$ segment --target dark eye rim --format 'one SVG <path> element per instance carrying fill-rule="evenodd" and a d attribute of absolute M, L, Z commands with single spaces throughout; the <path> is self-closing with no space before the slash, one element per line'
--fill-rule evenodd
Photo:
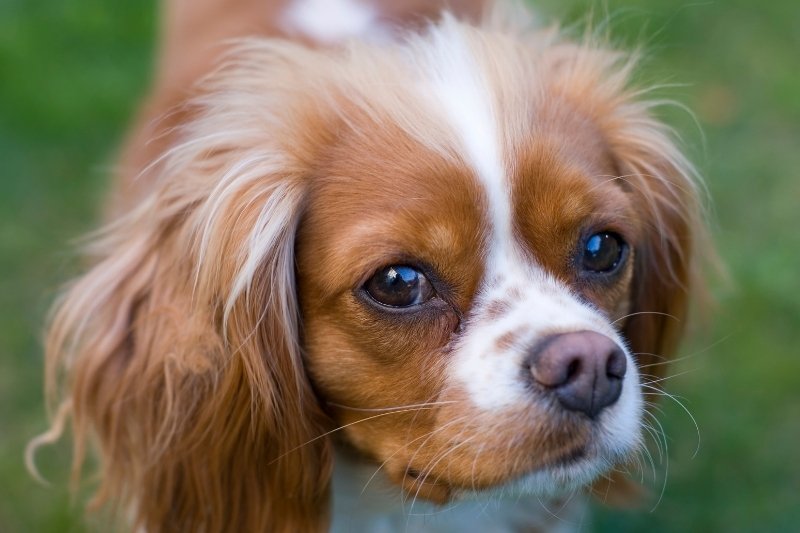
<path fill-rule="evenodd" d="M 578 242 L 577 250 L 574 256 L 574 266 L 579 273 L 579 277 L 587 280 L 604 281 L 613 279 L 623 271 L 631 252 L 631 246 L 628 240 L 622 232 L 612 227 L 605 227 L 601 226 L 584 232 Z M 607 271 L 600 271 L 588 270 L 583 267 L 583 254 L 586 242 L 593 236 L 599 234 L 608 234 L 616 237 L 621 246 L 620 256 L 615 266 Z"/>
<path fill-rule="evenodd" d="M 372 308 L 384 313 L 399 315 L 405 315 L 416 314 L 434 308 L 442 307 L 442 304 L 449 306 L 447 295 L 449 291 L 432 269 L 423 263 L 405 258 L 399 258 L 395 260 L 385 262 L 373 269 L 364 277 L 353 291 L 356 297 L 367 304 Z M 424 275 L 433 291 L 433 295 L 429 299 L 417 304 L 403 307 L 384 304 L 373 297 L 367 289 L 368 282 L 378 273 L 382 270 L 394 266 L 402 266 L 412 268 Z"/>

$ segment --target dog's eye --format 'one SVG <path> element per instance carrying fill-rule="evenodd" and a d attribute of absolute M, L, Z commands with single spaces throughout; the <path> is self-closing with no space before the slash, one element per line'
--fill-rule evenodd
<path fill-rule="evenodd" d="M 431 299 L 434 294 L 433 288 L 425 275 L 413 267 L 401 265 L 391 265 L 381 269 L 368 280 L 364 287 L 367 293 L 378 303 L 391 307 L 408 307 L 421 304 Z"/>
<path fill-rule="evenodd" d="M 584 243 L 582 259 L 582 266 L 584 270 L 595 273 L 608 273 L 616 269 L 622 261 L 624 252 L 627 245 L 625 242 L 618 234 L 610 232 L 600 232 L 589 236 Z"/>

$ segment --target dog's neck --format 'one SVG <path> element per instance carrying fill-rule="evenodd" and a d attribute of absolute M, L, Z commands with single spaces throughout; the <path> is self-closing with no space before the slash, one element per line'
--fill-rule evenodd
<path fill-rule="evenodd" d="M 505 496 L 499 491 L 483 499 L 462 499 L 441 506 L 403 495 L 399 488 L 390 485 L 376 465 L 365 462 L 344 453 L 337 453 L 332 484 L 333 513 L 331 528 L 332 533 L 383 532 L 389 533 L 409 531 L 425 533 L 432 532 L 440 533 L 476 531 L 498 533 L 526 531 L 567 532 L 578 531 L 586 520 L 588 506 L 585 495 L 577 494 L 562 498 L 543 498 L 539 496 L 514 494 Z"/>

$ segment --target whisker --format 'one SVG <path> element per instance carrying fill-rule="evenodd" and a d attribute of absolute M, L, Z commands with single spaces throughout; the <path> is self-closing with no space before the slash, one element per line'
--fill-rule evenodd
<path fill-rule="evenodd" d="M 657 435 L 660 435 L 661 439 L 664 449 L 664 456 L 667 457 L 669 453 L 669 443 L 666 432 L 662 424 L 654 414 L 649 413 L 650 418 L 653 422 L 658 428 Z"/>
<path fill-rule="evenodd" d="M 664 496 L 669 475 L 669 464 L 668 441 L 663 426 L 655 415 L 647 411 L 646 413 L 657 427 L 658 425 L 658 430 L 651 426 L 655 433 L 654 437 L 657 443 L 661 442 L 661 444 L 657 444 L 660 449 L 662 443 L 664 450 L 662 463 L 664 464 L 664 476 L 660 493 L 658 499 L 650 511 L 653 512 L 657 509 Z M 654 482 L 657 477 L 654 468 Z M 661 436 L 661 438 L 657 438 L 657 434 Z"/>
<path fill-rule="evenodd" d="M 668 443 L 662 429 L 658 429 L 656 426 L 662 426 L 656 421 L 653 423 L 643 422 L 642 427 L 657 450 L 659 465 L 664 464 L 668 456 Z M 658 477 L 657 473 L 656 462 L 650 449 L 652 445 L 642 447 L 642 457 L 646 459 L 650 467 L 653 481 L 656 481 Z"/>
<path fill-rule="evenodd" d="M 462 417 L 449 422 L 442 426 L 425 433 L 414 439 L 405 443 L 397 450 L 390 455 L 382 462 L 365 483 L 362 489 L 361 494 L 365 492 L 368 486 L 386 464 L 395 456 L 413 443 L 423 438 L 430 438 L 436 433 L 443 430 L 453 424 L 463 421 L 466 417 Z"/>
<path fill-rule="evenodd" d="M 652 385 L 666 381 L 695 371 L 694 369 L 689 369 L 682 372 L 663 377 L 650 376 L 646 374 L 640 374 L 644 377 L 652 377 L 653 379 L 646 381 L 641 382 L 644 385 Z"/>
<path fill-rule="evenodd" d="M 646 194 L 647 191 L 638 180 L 634 181 L 628 178 L 637 178 L 641 175 L 633 172 L 628 174 L 618 175 L 609 175 L 607 174 L 595 176 L 598 178 L 605 178 L 607 179 L 596 184 L 589 189 L 590 192 L 602 186 L 606 183 L 617 181 L 622 181 L 627 185 L 640 191 Z"/>
<path fill-rule="evenodd" d="M 448 427 L 458 423 L 462 423 L 469 420 L 467 416 L 463 416 L 442 426 L 435 431 L 431 432 L 425 440 L 420 444 L 412 455 L 408 462 L 410 464 L 414 462 L 417 456 L 427 444 L 431 438 L 433 438 L 435 434 L 441 432 Z M 458 434 L 447 441 L 449 443 L 463 435 L 467 428 L 462 428 Z M 424 474 L 424 469 L 422 471 Z"/>
<path fill-rule="evenodd" d="M 476 434 L 450 448 L 437 459 L 433 462 L 428 463 L 423 471 L 423 476 L 425 476 L 421 481 L 428 477 L 426 473 L 430 471 L 438 465 L 441 461 L 461 447 L 469 443 L 480 435 Z M 413 508 L 419 495 L 419 493 L 422 487 L 422 481 L 416 490 L 409 509 L 409 516 L 413 515 Z M 436 484 L 440 478 L 440 475 L 434 479 L 434 484 Z"/>
<path fill-rule="evenodd" d="M 655 364 L 665 364 L 678 360 L 676 359 L 671 359 L 662 355 L 646 352 L 633 352 L 632 355 L 637 356 L 648 356 L 663 360 L 662 362 Z M 638 368 L 644 368 L 645 366 L 644 364 Z"/>
<path fill-rule="evenodd" d="M 669 473 L 669 458 L 670 457 L 666 456 L 666 460 L 664 462 L 665 467 L 664 476 L 660 493 L 658 499 L 650 511 L 651 513 L 655 511 L 659 506 L 664 496 L 666 489 Z"/>
<path fill-rule="evenodd" d="M 391 412 L 403 410 L 420 410 L 435 406 L 459 403 L 454 400 L 452 401 L 426 402 L 417 404 L 412 404 L 400 406 L 396 406 L 381 408 L 365 408 L 353 407 L 332 402 L 327 402 L 327 405 L 351 411 L 364 412 Z"/>
<path fill-rule="evenodd" d="M 640 311 L 625 315 L 610 323 L 612 324 L 616 324 L 624 319 L 639 315 L 657 315 L 667 317 L 679 322 L 681 321 L 675 316 L 668 313 L 652 311 Z"/>
<path fill-rule="evenodd" d="M 535 496 L 540 505 L 545 511 L 549 515 L 556 520 L 561 523 L 573 526 L 575 525 L 572 521 L 559 516 L 558 512 L 559 513 L 563 512 L 578 492 L 576 490 L 572 490 L 570 494 L 557 510 L 554 511 L 549 508 L 547 504 L 543 501 L 539 495 Z"/>
<path fill-rule="evenodd" d="M 695 418 L 690 411 L 680 399 L 676 396 L 665 391 L 658 391 L 663 395 L 669 398 L 682 408 L 683 411 L 688 415 L 695 427 L 697 436 L 697 445 L 691 459 L 693 459 L 698 455 L 701 444 L 701 436 L 698 423 Z M 642 385 L 645 387 L 650 388 L 654 390 L 659 390 L 649 385 Z"/>
<path fill-rule="evenodd" d="M 664 455 L 668 455 L 668 441 L 666 438 L 666 434 L 662 424 L 654 414 L 648 413 L 649 419 L 653 424 L 647 423 L 647 424 L 654 432 L 653 434 L 656 439 L 657 437 L 657 444 L 662 447 L 663 445 Z"/>
<path fill-rule="evenodd" d="M 460 417 L 439 428 L 436 428 L 415 438 L 411 439 L 411 434 L 412 428 L 416 427 L 415 423 L 419 414 L 423 409 L 417 410 L 406 429 L 405 436 L 406 443 L 386 458 L 373 473 L 364 485 L 361 493 L 362 495 L 368 486 L 386 464 L 394 457 L 413 443 L 423 438 L 432 437 L 436 432 L 457 422 L 464 418 Z M 420 404 L 411 404 L 414 405 L 423 406 L 438 405 L 450 403 L 458 403 L 455 401 L 449 401 L 435 402 L 430 399 Z M 333 404 L 329 402 L 329 404 L 336 405 L 341 404 Z M 347 405 L 342 407 L 348 408 Z M 430 397 L 431 399 L 435 394 Z"/>
<path fill-rule="evenodd" d="M 637 352 L 632 355 L 645 355 L 657 358 L 664 361 L 639 366 L 640 369 L 645 368 L 669 364 L 680 362 L 697 356 L 712 349 L 713 348 L 726 341 L 734 335 L 730 334 L 725 336 L 709 345 L 695 351 L 682 357 L 671 359 L 655 354 L 644 352 Z"/>
<path fill-rule="evenodd" d="M 661 414 L 665 414 L 663 409 L 660 404 L 655 402 L 649 401 L 644 401 L 644 403 L 647 408 L 647 412 L 653 411 L 657 412 Z"/>
<path fill-rule="evenodd" d="M 368 417 L 340 426 L 315 437 L 291 449 L 269 462 L 270 465 L 283 458 L 287 455 L 294 452 L 303 447 L 338 431 L 345 429 L 356 424 L 364 422 L 392 414 L 396 414 L 408 412 L 414 412 L 423 409 L 430 409 L 430 407 L 422 407 L 418 408 L 399 410 L 382 413 Z"/>
<path fill-rule="evenodd" d="M 645 456 L 643 450 L 644 446 L 637 450 L 634 457 L 636 470 L 639 472 L 639 480 L 640 484 L 644 484 L 645 480 L 645 466 L 644 462 Z"/>
<path fill-rule="evenodd" d="M 429 461 L 421 471 L 423 477 L 422 481 L 427 478 L 428 473 L 439 461 L 459 447 L 469 442 L 480 435 L 476 433 L 471 437 L 458 445 L 449 449 L 431 466 L 431 462 L 434 460 Z M 458 433 L 450 438 L 446 444 L 448 446 L 453 442 L 461 438 L 466 433 L 467 429 L 466 424 Z M 413 508 L 420 492 L 422 486 L 421 482 L 415 493 L 409 508 L 409 517 L 413 512 Z M 412 462 L 416 456 L 422 449 L 433 435 L 432 435 L 422 443 L 414 454 L 409 462 Z M 469 421 L 468 416 L 462 416 L 462 417 L 453 422 L 462 422 Z M 448 426 L 452 425 L 452 423 L 448 423 L 448 424 L 439 429 L 443 429 Z M 439 476 L 434 481 L 434 483 L 438 482 Z"/>
<path fill-rule="evenodd" d="M 649 389 L 654 392 L 648 393 L 644 391 L 643 395 L 655 395 L 667 397 L 676 403 L 689 417 L 695 427 L 698 441 L 696 449 L 691 458 L 695 458 L 699 452 L 701 441 L 699 426 L 695 418 L 679 397 L 676 396 L 651 385 L 646 384 L 642 384 L 642 387 Z"/>
<path fill-rule="evenodd" d="M 475 475 L 477 464 L 478 459 L 485 449 L 487 443 L 484 441 L 475 455 L 472 462 L 471 467 L 470 480 L 472 492 L 476 492 Z M 485 512 L 486 507 L 484 506 L 481 512 Z"/>
<path fill-rule="evenodd" d="M 653 440 L 656 446 L 659 456 L 660 463 L 663 460 L 665 452 L 662 447 L 661 440 L 657 433 L 657 430 L 651 425 L 644 421 L 642 423 L 642 427 L 650 436 Z M 647 446 L 643 446 L 645 453 L 649 455 L 652 463 L 652 457 Z"/>

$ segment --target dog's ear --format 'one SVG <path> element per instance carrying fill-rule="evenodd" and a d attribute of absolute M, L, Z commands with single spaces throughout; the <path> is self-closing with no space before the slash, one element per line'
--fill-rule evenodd
<path fill-rule="evenodd" d="M 642 112 L 627 130 L 617 130 L 618 137 L 611 137 L 619 175 L 625 181 L 637 207 L 642 232 L 634 246 L 634 269 L 630 307 L 621 330 L 638 365 L 644 398 L 653 398 L 660 395 L 662 378 L 667 375 L 669 361 L 673 356 L 686 325 L 690 289 L 695 291 L 696 261 L 694 250 L 697 239 L 704 239 L 704 226 L 699 213 L 699 201 L 695 183 L 691 176 L 692 168 L 680 153 L 664 127 Z M 615 470 L 592 486 L 592 492 L 603 502 L 618 507 L 639 506 L 649 494 L 638 482 Z"/>
<path fill-rule="evenodd" d="M 673 355 L 686 324 L 690 289 L 695 289 L 694 283 L 697 272 L 694 248 L 698 239 L 704 239 L 704 226 L 699 213 L 699 201 L 695 183 L 691 178 L 692 168 L 683 158 L 661 125 L 654 121 L 647 127 L 643 127 L 648 120 L 642 117 L 638 131 L 629 132 L 627 141 L 615 151 L 619 167 L 619 172 L 630 185 L 630 191 L 639 210 L 637 214 L 642 232 L 634 246 L 634 270 L 630 312 L 624 323 L 623 333 L 639 365 L 646 393 L 654 392 L 653 387 L 659 388 L 658 380 L 665 375 L 669 358 Z"/>
<path fill-rule="evenodd" d="M 302 531 L 324 528 L 330 467 L 328 443 L 322 436 L 325 420 L 304 373 L 298 337 L 299 319 L 295 293 L 294 239 L 304 193 L 301 178 L 256 138 L 247 138 L 241 129 L 220 127 L 213 137 L 194 130 L 165 160 L 154 192 L 135 209 L 93 240 L 94 266 L 72 284 L 56 306 L 47 338 L 47 379 L 53 402 L 62 406 L 53 426 L 58 427 L 71 412 L 75 444 L 75 468 L 80 471 L 88 441 L 96 435 L 100 450 L 101 482 L 94 502 L 118 504 L 134 530 L 161 531 Z"/>

